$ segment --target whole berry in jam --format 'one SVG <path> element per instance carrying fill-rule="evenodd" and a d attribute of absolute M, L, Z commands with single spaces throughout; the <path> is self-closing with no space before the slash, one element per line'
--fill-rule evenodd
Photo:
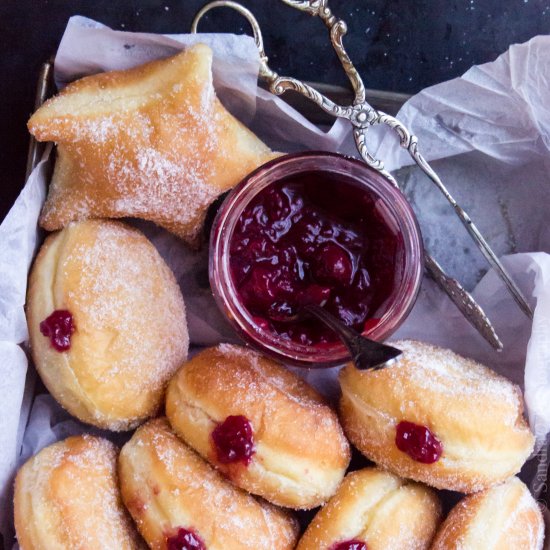
<path fill-rule="evenodd" d="M 350 285 L 353 274 L 353 268 L 349 253 L 345 251 L 343 247 L 332 242 L 328 242 L 320 248 L 319 253 L 323 261 L 316 266 L 315 274 L 319 280 Z"/>
<path fill-rule="evenodd" d="M 51 346 L 59 352 L 63 352 L 69 350 L 71 346 L 71 337 L 75 330 L 72 314 L 66 310 L 55 310 L 53 313 L 40 323 L 39 327 L 42 334 L 50 339 Z"/>
<path fill-rule="evenodd" d="M 343 542 L 337 543 L 332 546 L 330 550 L 368 550 L 366 543 L 358 540 L 349 540 Z"/>
<path fill-rule="evenodd" d="M 440 458 L 443 452 L 443 445 L 431 431 L 427 427 L 406 421 L 402 421 L 397 425 L 395 442 L 398 449 L 404 452 L 414 460 L 421 463 L 430 464 L 437 462 Z"/>
<path fill-rule="evenodd" d="M 168 538 L 167 539 L 167 550 L 206 550 L 206 546 L 200 537 L 192 531 L 184 528 L 179 528 L 176 534 Z"/>
<path fill-rule="evenodd" d="M 241 462 L 248 466 L 255 451 L 252 426 L 248 419 L 242 415 L 236 416 L 229 416 L 213 430 L 212 437 L 218 461 L 225 464 Z"/>

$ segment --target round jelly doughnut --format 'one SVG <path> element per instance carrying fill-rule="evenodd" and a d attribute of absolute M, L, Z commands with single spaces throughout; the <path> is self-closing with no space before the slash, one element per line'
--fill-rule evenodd
<path fill-rule="evenodd" d="M 367 468 L 347 474 L 337 492 L 317 514 L 309 525 L 295 550 L 425 550 L 429 548 L 440 521 L 441 507 L 437 496 L 434 491 L 420 484 L 402 479 L 378 468 Z"/>
<path fill-rule="evenodd" d="M 25 463 L 18 473 L 15 482 L 14 508 L 17 539 L 22 550 L 96 549 L 115 550 L 131 550 L 146 547 L 129 517 L 120 497 L 116 472 L 117 448 L 107 440 L 87 435 L 69 438 L 45 448 Z"/>
<path fill-rule="evenodd" d="M 469 493 L 478 491 L 504 480 L 518 472 L 533 450 L 534 437 L 523 417 L 523 401 L 519 388 L 482 365 L 444 349 L 420 342 L 403 341 L 394 344 L 405 352 L 396 363 L 378 371 L 360 371 L 350 364 L 341 371 L 339 376 L 342 392 L 340 404 L 341 419 L 346 433 L 352 443 L 369 459 L 398 475 L 424 482 L 434 487 Z"/>
<path fill-rule="evenodd" d="M 166 413 L 173 428 L 182 439 L 238 486 L 275 504 L 296 509 L 309 509 L 322 504 L 335 492 L 344 475 L 350 459 L 350 449 L 335 413 L 313 389 L 297 376 L 274 362 L 247 348 L 223 344 L 198 354 L 181 368 L 169 384 L 166 402 Z"/>
<path fill-rule="evenodd" d="M 181 441 L 171 430 L 165 418 L 160 418 L 150 421 L 139 428 L 128 443 L 121 450 L 118 467 L 123 500 L 147 543 L 154 550 L 293 550 L 298 536 L 298 524 L 290 514 L 252 496 L 234 486 Z"/>
<path fill-rule="evenodd" d="M 71 224 L 61 231 L 48 237 L 38 255 L 30 276 L 27 304 L 27 317 L 33 359 L 44 383 L 52 394 L 69 412 L 83 421 L 100 427 L 118 431 L 130 429 L 156 413 L 162 402 L 167 382 L 187 356 L 188 336 L 183 298 L 172 273 L 152 244 L 138 231 L 118 222 L 96 220 Z"/>
<path fill-rule="evenodd" d="M 542 550 L 544 538 L 544 524 L 541 510 L 525 485 L 518 478 L 514 477 L 504 483 L 464 498 L 453 508 L 437 533 L 431 550 Z"/>

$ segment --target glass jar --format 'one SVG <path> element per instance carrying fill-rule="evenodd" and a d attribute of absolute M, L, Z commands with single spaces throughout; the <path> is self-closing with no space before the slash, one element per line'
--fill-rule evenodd
<path fill-rule="evenodd" d="M 266 163 L 247 176 L 228 195 L 219 209 L 213 222 L 210 239 L 209 274 L 211 287 L 217 304 L 241 336 L 254 347 L 278 360 L 295 365 L 309 367 L 327 367 L 337 365 L 349 360 L 349 353 L 343 344 L 338 341 L 331 344 L 305 345 L 286 339 L 258 324 L 257 319 L 244 306 L 232 278 L 230 263 L 230 250 L 233 234 L 239 219 L 250 202 L 262 191 L 280 180 L 314 172 L 327 174 L 332 178 L 339 178 L 361 189 L 376 199 L 376 207 L 383 210 L 384 218 L 399 238 L 400 248 L 394 264 L 394 279 L 393 290 L 384 304 L 384 310 L 377 315 L 377 323 L 365 330 L 363 334 L 374 340 L 383 341 L 394 333 L 408 315 L 414 304 L 420 288 L 424 265 L 422 239 L 416 218 L 404 195 L 385 177 L 361 161 L 335 153 L 323 152 L 306 152 L 286 155 Z"/>

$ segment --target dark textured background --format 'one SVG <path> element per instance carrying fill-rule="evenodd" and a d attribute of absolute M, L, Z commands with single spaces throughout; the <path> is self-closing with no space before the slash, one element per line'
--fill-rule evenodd
<path fill-rule="evenodd" d="M 345 44 L 368 87 L 413 94 L 425 87 L 460 75 L 472 65 L 492 60 L 514 43 L 523 42 L 536 35 L 550 33 L 550 0 L 329 0 L 334 12 L 347 21 L 349 29 Z M 28 141 L 25 125 L 33 106 L 37 74 L 41 63 L 54 54 L 69 16 L 80 13 L 120 30 L 171 33 L 187 32 L 194 14 L 207 0 L 0 0 L 0 221 L 4 217 L 23 185 Z M 240 0 L 255 13 L 263 29 L 267 52 L 274 70 L 304 79 L 343 85 L 348 84 L 329 45 L 322 24 L 284 5 L 278 0 Z M 202 29 L 208 31 L 222 30 L 247 31 L 246 23 L 226 10 L 220 10 L 209 17 Z"/>
<path fill-rule="evenodd" d="M 526 41 L 534 35 L 550 33 L 550 3 L 546 0 L 331 0 L 330 4 L 334 12 L 348 22 L 349 30 L 345 45 L 369 88 L 414 93 L 425 87 L 460 75 L 472 65 L 492 60 L 514 43 Z M 119 30 L 172 33 L 187 32 L 194 14 L 206 1 L 200 0 L 0 0 L 0 221 L 4 217 L 23 184 L 28 140 L 25 124 L 32 110 L 36 79 L 40 64 L 55 52 L 68 18 L 75 14 L 86 15 Z M 241 0 L 255 13 L 263 28 L 267 52 L 275 70 L 305 79 L 347 85 L 341 69 L 329 45 L 321 23 L 284 5 L 278 0 Z M 219 10 L 208 17 L 201 29 L 210 31 L 223 30 L 247 32 L 246 23 L 227 10 Z"/>

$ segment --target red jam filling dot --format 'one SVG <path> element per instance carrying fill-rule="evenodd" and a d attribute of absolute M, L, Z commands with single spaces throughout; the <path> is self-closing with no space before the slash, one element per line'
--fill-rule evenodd
<path fill-rule="evenodd" d="M 246 465 L 249 464 L 255 451 L 252 426 L 245 416 L 239 415 L 237 416 L 229 416 L 213 430 L 212 435 L 217 457 L 220 462 L 226 464 L 231 463 L 242 462 Z"/>
<path fill-rule="evenodd" d="M 66 310 L 55 310 L 53 313 L 40 323 L 39 327 L 42 334 L 50 339 L 51 346 L 59 352 L 63 352 L 69 350 L 71 345 L 71 336 L 75 330 L 72 314 Z"/>
<path fill-rule="evenodd" d="M 402 421 L 397 425 L 395 442 L 398 449 L 410 456 L 414 460 L 421 463 L 430 464 L 437 462 L 443 453 L 443 445 L 427 427 L 406 421 Z"/>
<path fill-rule="evenodd" d="M 345 177 L 312 171 L 289 177 L 270 185 L 258 193 L 240 215 L 230 242 L 230 266 L 231 276 L 240 300 L 260 330 L 303 345 L 331 344 L 338 341 L 337 335 L 318 320 L 300 314 L 303 307 L 312 304 L 320 305 L 345 324 L 361 332 L 374 328 L 386 310 L 396 283 L 395 271 L 404 249 L 402 236 L 396 231 L 394 221 L 390 220 L 380 200 L 371 192 L 355 185 Z"/>
<path fill-rule="evenodd" d="M 192 531 L 183 528 L 179 528 L 177 534 L 167 538 L 167 550 L 206 550 L 206 546 L 199 536 Z"/>
<path fill-rule="evenodd" d="M 350 540 L 348 541 L 340 542 L 332 546 L 330 550 L 368 550 L 366 543 L 358 540 Z"/>

